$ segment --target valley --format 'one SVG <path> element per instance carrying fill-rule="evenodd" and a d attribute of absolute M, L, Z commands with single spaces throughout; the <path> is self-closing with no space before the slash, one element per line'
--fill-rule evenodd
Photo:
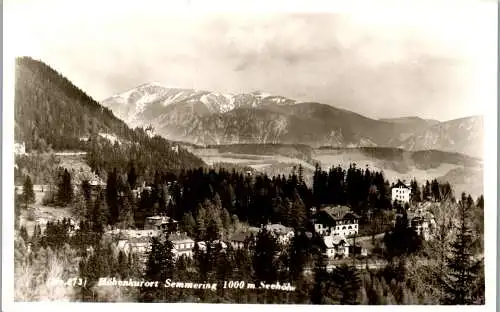
<path fill-rule="evenodd" d="M 466 192 L 476 197 L 483 193 L 483 168 L 481 160 L 463 155 L 438 151 L 426 151 L 414 152 L 391 148 L 329 148 L 325 147 L 315 149 L 302 146 L 286 145 L 260 144 L 229 145 L 204 147 L 187 147 L 189 151 L 201 158 L 204 162 L 211 166 L 218 164 L 228 168 L 232 164 L 251 168 L 256 171 L 271 176 L 278 174 L 289 174 L 300 165 L 302 165 L 306 184 L 311 185 L 316 162 L 324 169 L 340 166 L 344 170 L 348 169 L 351 164 L 355 164 L 359 168 L 368 168 L 374 171 L 383 171 L 386 178 L 391 183 L 396 183 L 398 179 L 410 181 L 415 178 L 419 184 L 435 179 L 444 182 L 448 182 L 453 185 L 455 194 Z"/>

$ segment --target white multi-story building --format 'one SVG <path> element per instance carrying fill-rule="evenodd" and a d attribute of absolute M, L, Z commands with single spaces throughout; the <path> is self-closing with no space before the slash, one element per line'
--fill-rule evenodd
<path fill-rule="evenodd" d="M 409 185 L 404 183 L 400 181 L 398 181 L 398 183 L 393 186 L 392 189 L 392 199 L 393 203 L 394 201 L 402 203 L 409 203 L 410 201 L 411 189 Z"/>
<path fill-rule="evenodd" d="M 168 236 L 168 240 L 173 243 L 173 253 L 176 258 L 183 256 L 185 256 L 189 258 L 192 258 L 193 254 L 193 249 L 195 244 L 194 240 L 193 240 L 185 234 L 184 234 L 174 233 L 176 234 L 171 234 Z"/>

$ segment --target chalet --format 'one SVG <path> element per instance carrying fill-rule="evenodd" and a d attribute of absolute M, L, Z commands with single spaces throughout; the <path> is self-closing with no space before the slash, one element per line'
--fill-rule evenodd
<path fill-rule="evenodd" d="M 255 241 L 259 232 L 260 232 L 260 228 L 254 227 L 249 227 L 235 233 L 229 238 L 229 242 L 234 249 L 248 248 L 249 245 L 252 241 L 252 237 L 254 242 Z"/>
<path fill-rule="evenodd" d="M 146 230 L 152 229 L 155 230 L 167 230 L 173 232 L 177 231 L 178 229 L 178 221 L 166 216 L 160 216 L 159 215 L 155 216 L 147 217 L 145 221 L 144 228 Z"/>
<path fill-rule="evenodd" d="M 284 226 L 280 224 L 269 224 L 264 227 L 268 232 L 269 232 L 277 239 L 280 244 L 285 244 L 289 243 L 289 242 L 294 235 L 294 230 L 291 228 Z"/>
<path fill-rule="evenodd" d="M 337 235 L 330 235 L 322 237 L 326 248 L 326 253 L 327 257 L 331 259 L 336 258 L 345 258 L 349 256 L 349 248 L 350 246 L 345 237 Z"/>
<path fill-rule="evenodd" d="M 250 242 L 251 242 L 252 236 L 255 240 L 255 236 L 252 232 L 248 231 L 245 231 L 247 232 L 239 232 L 230 237 L 229 241 L 231 245 L 234 249 L 238 249 L 247 248 Z"/>
<path fill-rule="evenodd" d="M 119 240 L 117 246 L 118 248 L 128 254 L 130 252 L 135 253 L 141 256 L 146 256 L 148 251 L 149 251 L 150 245 L 150 239 L 146 237 L 134 237 L 132 238 Z"/>
<path fill-rule="evenodd" d="M 148 254 L 150 251 L 151 246 L 151 242 L 150 237 L 144 236 L 141 237 L 137 237 L 123 238 L 119 239 L 116 245 L 118 250 L 123 251 L 126 255 L 133 254 L 137 255 L 139 260 L 141 263 L 143 270 L 148 258 Z"/>
<path fill-rule="evenodd" d="M 192 258 L 193 253 L 192 249 L 193 249 L 195 244 L 194 240 L 193 240 L 185 234 L 173 233 L 175 234 L 172 234 L 168 235 L 168 239 L 173 245 L 173 251 L 175 258 L 182 257 L 180 256 L 185 256 L 189 258 Z"/>
<path fill-rule="evenodd" d="M 357 234 L 359 230 L 359 216 L 350 210 L 350 208 L 345 206 L 339 206 L 333 207 L 329 206 L 323 208 L 313 215 L 313 221 L 315 230 L 319 235 L 324 236 L 336 235 L 345 237 Z"/>
<path fill-rule="evenodd" d="M 175 145 L 171 147 L 171 150 L 176 153 L 178 154 L 179 152 L 179 146 L 177 145 Z"/>
<path fill-rule="evenodd" d="M 430 240 L 436 228 L 436 225 L 434 217 L 430 212 L 426 212 L 419 210 L 415 212 L 408 212 L 407 216 L 408 222 L 408 226 L 414 230 L 419 235 L 425 240 Z"/>
<path fill-rule="evenodd" d="M 392 201 L 395 202 L 404 203 L 408 203 L 410 202 L 411 186 L 400 181 L 397 182 L 392 188 L 391 193 L 392 191 Z"/>

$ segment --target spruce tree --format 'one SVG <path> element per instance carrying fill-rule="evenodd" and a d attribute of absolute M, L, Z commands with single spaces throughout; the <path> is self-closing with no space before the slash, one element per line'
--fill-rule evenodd
<path fill-rule="evenodd" d="M 185 213 L 181 222 L 181 227 L 182 231 L 186 232 L 190 237 L 195 237 L 196 235 L 196 226 L 197 228 L 196 222 L 191 213 Z"/>
<path fill-rule="evenodd" d="M 218 228 L 217 222 L 213 219 L 210 219 L 210 220 L 207 227 L 206 234 L 206 240 L 210 242 L 214 242 L 212 241 L 217 240 L 220 238 L 219 226 Z"/>
<path fill-rule="evenodd" d="M 319 249 L 316 254 L 316 260 L 314 270 L 314 284 L 313 288 L 311 292 L 311 302 L 314 304 L 324 304 L 325 302 L 329 286 L 329 275 L 327 271 L 327 267 L 328 259 L 325 253 L 324 247 Z"/>
<path fill-rule="evenodd" d="M 106 189 L 106 202 L 109 209 L 110 215 L 110 224 L 115 224 L 118 220 L 119 213 L 118 200 L 118 177 L 116 167 L 112 172 L 108 174 Z"/>
<path fill-rule="evenodd" d="M 445 295 L 442 303 L 456 305 L 462 305 L 473 304 L 472 286 L 477 278 L 481 265 L 481 261 L 475 261 L 472 252 L 472 247 L 474 243 L 474 239 L 472 236 L 470 225 L 470 218 L 469 214 L 473 204 L 467 199 L 463 192 L 462 197 L 458 204 L 459 222 L 457 230 L 457 234 L 456 238 L 451 245 L 451 255 L 447 260 L 447 265 L 448 273 L 444 280 L 444 289 Z"/>
<path fill-rule="evenodd" d="M 260 233 L 258 234 L 255 249 L 253 256 L 253 266 L 257 280 L 262 281 L 269 283 L 275 282 L 277 277 L 277 272 L 274 265 L 278 250 L 278 244 L 275 238 L 266 229 L 262 229 Z"/>
<path fill-rule="evenodd" d="M 356 268 L 346 265 L 342 265 L 334 270 L 332 275 L 335 283 L 341 293 L 340 304 L 346 305 L 352 305 L 358 303 L 357 298 L 358 293 L 361 287 L 361 281 L 358 274 Z"/>
<path fill-rule="evenodd" d="M 71 179 L 71 175 L 67 169 L 66 168 L 62 174 L 59 185 L 58 194 L 58 201 L 60 205 L 65 206 L 69 204 L 73 199 L 73 189 Z"/>
<path fill-rule="evenodd" d="M 132 197 L 132 194 L 128 186 L 124 189 L 124 196 L 120 200 L 120 207 L 118 221 L 120 228 L 125 229 L 133 228 L 135 226 L 134 213 L 134 201 Z"/>
<path fill-rule="evenodd" d="M 290 262 L 290 272 L 292 280 L 299 280 L 302 276 L 303 270 L 307 260 L 308 251 L 310 242 L 309 242 L 307 237 L 303 233 L 299 233 L 301 234 L 296 235 L 292 238 L 291 243 L 289 247 L 290 251 L 289 250 Z"/>
<path fill-rule="evenodd" d="M 28 243 L 29 241 L 29 236 L 27 230 L 25 226 L 21 226 L 19 232 L 20 236 L 22 237 L 24 242 Z"/>
<path fill-rule="evenodd" d="M 421 194 L 421 189 L 418 184 L 417 180 L 414 178 L 411 182 L 411 193 L 412 201 L 416 203 L 417 203 L 422 201 Z"/>
<path fill-rule="evenodd" d="M 478 208 L 483 209 L 484 209 L 484 196 L 482 195 L 480 195 L 477 200 L 476 205 Z"/>
<path fill-rule="evenodd" d="M 18 229 L 20 224 L 21 208 L 21 204 L 19 200 L 18 199 L 19 195 L 18 197 L 17 191 L 15 191 L 14 196 L 14 221 L 15 229 Z"/>
<path fill-rule="evenodd" d="M 307 211 L 304 203 L 297 192 L 295 192 L 294 196 L 294 200 L 291 209 L 291 214 L 292 222 L 291 226 L 295 229 L 301 230 L 305 230 L 306 225 Z"/>
<path fill-rule="evenodd" d="M 435 202 L 436 201 L 440 201 L 441 199 L 441 192 L 440 185 L 436 179 L 433 179 L 431 183 L 431 190 L 432 196 Z"/>
<path fill-rule="evenodd" d="M 92 223 L 92 231 L 96 233 L 103 233 L 104 229 L 104 228 L 108 223 L 108 213 L 103 193 L 101 192 L 96 198 L 93 209 L 91 217 Z"/>
<path fill-rule="evenodd" d="M 204 241 L 206 238 L 207 227 L 206 214 L 206 210 L 200 206 L 199 207 L 197 213 L 196 219 L 196 223 L 197 229 L 196 227 L 197 239 L 200 241 Z"/>
<path fill-rule="evenodd" d="M 33 203 L 35 200 L 35 194 L 33 189 L 33 185 L 31 179 L 29 175 L 27 175 L 23 185 L 23 193 L 22 195 L 25 206 L 27 208 L 29 203 Z"/>
<path fill-rule="evenodd" d="M 128 183 L 131 189 L 135 189 L 137 180 L 137 174 L 134 162 L 130 164 L 130 169 L 127 176 Z"/>
<path fill-rule="evenodd" d="M 81 184 L 82 191 L 84 196 L 85 200 L 88 201 L 91 199 L 91 186 L 88 180 L 83 180 Z"/>
<path fill-rule="evenodd" d="M 301 185 L 304 183 L 303 170 L 304 172 L 302 164 L 299 164 L 298 169 L 298 181 Z"/>
<path fill-rule="evenodd" d="M 159 283 L 163 283 L 168 279 L 173 277 L 174 271 L 174 255 L 172 251 L 173 247 L 172 243 L 166 239 L 162 242 L 159 238 L 153 237 L 151 240 L 151 248 L 148 257 L 144 279 L 148 281 L 158 281 Z M 164 302 L 169 300 L 170 289 L 161 287 L 142 287 L 140 290 L 141 301 L 148 302 Z"/>

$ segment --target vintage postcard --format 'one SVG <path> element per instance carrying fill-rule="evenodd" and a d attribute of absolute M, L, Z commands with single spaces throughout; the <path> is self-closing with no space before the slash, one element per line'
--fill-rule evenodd
<path fill-rule="evenodd" d="M 10 0 L 4 6 L 5 29 L 3 127 L 3 309 L 89 309 L 89 303 L 112 309 L 152 309 L 185 308 L 184 302 L 195 308 L 274 308 L 279 304 L 304 309 L 316 304 L 343 309 L 375 306 L 466 305 L 489 311 L 496 305 L 497 135 L 497 1 L 203 1 L 108 1 Z"/>

